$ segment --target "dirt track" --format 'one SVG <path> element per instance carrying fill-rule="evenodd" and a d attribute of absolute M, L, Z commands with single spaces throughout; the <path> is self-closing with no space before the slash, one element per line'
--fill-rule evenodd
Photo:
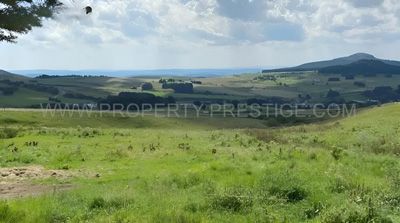
<path fill-rule="evenodd" d="M 28 166 L 26 167 L 0 168 L 0 199 L 5 199 L 38 195 L 51 192 L 56 193 L 54 192 L 71 189 L 72 185 L 68 184 L 46 185 L 38 184 L 34 184 L 30 181 L 35 180 L 52 178 L 63 179 L 67 179 L 74 176 L 73 172 L 62 170 L 48 170 L 40 166 Z"/>

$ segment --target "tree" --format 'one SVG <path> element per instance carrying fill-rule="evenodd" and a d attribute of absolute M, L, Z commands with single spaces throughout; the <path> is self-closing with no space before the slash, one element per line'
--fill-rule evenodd
<path fill-rule="evenodd" d="M 193 93 L 193 84 L 188 82 L 171 82 L 167 81 L 169 82 L 162 84 L 162 88 L 165 89 L 172 89 L 177 93 Z"/>
<path fill-rule="evenodd" d="M 330 89 L 328 92 L 326 97 L 329 98 L 335 98 L 340 96 L 340 93 L 336 91 Z"/>
<path fill-rule="evenodd" d="M 374 89 L 375 90 L 369 91 L 371 90 L 366 91 L 363 93 L 365 97 L 371 98 L 375 100 L 379 100 L 381 102 L 388 102 L 398 100 L 400 99 L 400 94 L 393 89 L 392 87 L 388 86 L 379 86 Z"/>
<path fill-rule="evenodd" d="M 147 83 L 142 83 L 141 85 L 141 89 L 145 91 L 148 91 L 153 90 L 153 85 L 151 83 L 145 82 Z"/>
<path fill-rule="evenodd" d="M 16 42 L 17 36 L 19 34 L 24 34 L 30 31 L 34 27 L 41 27 L 43 19 L 48 18 L 52 18 L 56 12 L 62 5 L 58 0 L 0 0 L 0 42 L 4 41 L 9 42 Z"/>

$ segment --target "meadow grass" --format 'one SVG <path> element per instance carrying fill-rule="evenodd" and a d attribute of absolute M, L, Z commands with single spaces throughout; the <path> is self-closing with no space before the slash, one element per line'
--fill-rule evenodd
<path fill-rule="evenodd" d="M 354 117 L 322 123 L 283 128 L 270 129 L 248 119 L 195 120 L 158 118 L 150 117 L 115 120 L 111 117 L 52 119 L 39 118 L 41 114 L 16 111 L 0 112 L 0 163 L 2 167 L 40 165 L 50 169 L 60 169 L 81 173 L 71 178 L 61 179 L 56 178 L 39 180 L 32 183 L 47 185 L 72 184 L 73 188 L 67 191 L 50 191 L 42 195 L 8 200 L 0 202 L 0 221 L 7 222 L 323 222 L 327 223 L 354 222 L 400 222 L 400 164 L 397 159 L 400 152 L 400 104 L 393 104 L 363 111 Z M 39 146 L 26 146 L 24 142 L 36 140 Z"/>

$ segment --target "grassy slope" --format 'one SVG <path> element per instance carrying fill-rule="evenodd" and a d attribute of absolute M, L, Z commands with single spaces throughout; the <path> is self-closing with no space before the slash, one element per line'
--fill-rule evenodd
<path fill-rule="evenodd" d="M 29 80 L 29 78 L 21 75 L 13 74 L 3 70 L 0 70 L 0 80 L 9 79 L 7 80 L 18 81 L 24 81 Z"/>
<path fill-rule="evenodd" d="M 33 110 L 19 111 L 0 110 L 0 125 L 11 127 L 31 127 L 70 128 L 74 128 L 78 126 L 83 127 L 95 128 L 118 129 L 174 129 L 178 128 L 183 130 L 200 129 L 221 129 L 244 128 L 265 128 L 267 123 L 264 121 L 246 118 L 222 118 L 200 117 L 201 118 L 189 117 L 185 118 L 182 113 L 181 119 L 173 116 L 171 118 L 153 117 L 153 115 L 145 115 L 143 116 L 139 114 L 134 117 L 130 117 L 125 113 L 122 115 L 117 112 L 115 113 L 107 112 L 101 113 L 97 112 L 85 113 L 70 112 L 68 111 L 64 113 L 51 111 L 45 112 Z"/>
<path fill-rule="evenodd" d="M 44 181 L 39 183 L 50 184 L 73 183 L 77 189 L 62 193 L 54 193 L 38 197 L 13 200 L 0 204 L 0 214 L 6 221 L 23 222 L 85 221 L 92 222 L 364 222 L 373 219 L 379 223 L 384 217 L 399 223 L 400 167 L 397 155 L 400 151 L 399 133 L 400 129 L 400 105 L 396 104 L 364 111 L 357 116 L 330 123 L 271 130 L 265 129 L 234 129 L 216 130 L 217 124 L 204 125 L 204 119 L 199 121 L 156 119 L 149 117 L 124 122 L 142 124 L 117 124 L 122 120 L 102 119 L 87 119 L 87 123 L 74 119 L 61 120 L 51 123 L 56 120 L 38 119 L 38 115 L 25 112 L 0 112 L 1 124 L 20 128 L 18 137 L 0 141 L 0 163 L 4 166 L 14 166 L 39 164 L 49 168 L 68 168 L 72 170 L 82 170 L 100 174 L 101 178 L 79 177 L 73 179 Z M 39 140 L 38 148 L 24 147 L 24 141 Z M 19 147 L 18 153 L 12 153 L 7 146 L 13 142 Z M 92 128 L 69 128 L 79 122 L 83 126 L 92 126 Z M 181 143 L 186 144 L 187 150 L 178 148 Z M 58 126 L 64 126 L 59 128 L 44 128 Z M 216 155 L 210 152 L 216 148 Z M 154 145 L 155 151 L 148 150 Z M 244 127 L 248 127 L 248 123 L 242 123 Z"/>
<path fill-rule="evenodd" d="M 27 107 L 31 105 L 43 103 L 47 103 L 48 99 L 51 95 L 47 93 L 35 91 L 21 87 L 11 96 L 5 96 L 1 95 L 0 98 L 0 103 L 1 107 Z"/>

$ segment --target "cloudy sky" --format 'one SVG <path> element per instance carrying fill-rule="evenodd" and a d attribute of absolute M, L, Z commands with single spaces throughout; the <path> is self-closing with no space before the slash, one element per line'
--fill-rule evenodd
<path fill-rule="evenodd" d="M 309 61 L 333 58 L 359 52 L 367 52 L 382 58 L 400 59 L 400 5 L 397 0 L 172 0 L 63 0 L 66 7 L 55 20 L 45 21 L 43 28 L 37 28 L 20 38 L 17 44 L 0 43 L 0 69 L 149 69 L 172 68 L 220 68 L 253 67 L 275 67 L 298 64 Z M 87 5 L 93 6 L 93 13 L 86 17 L 83 8 Z"/>

